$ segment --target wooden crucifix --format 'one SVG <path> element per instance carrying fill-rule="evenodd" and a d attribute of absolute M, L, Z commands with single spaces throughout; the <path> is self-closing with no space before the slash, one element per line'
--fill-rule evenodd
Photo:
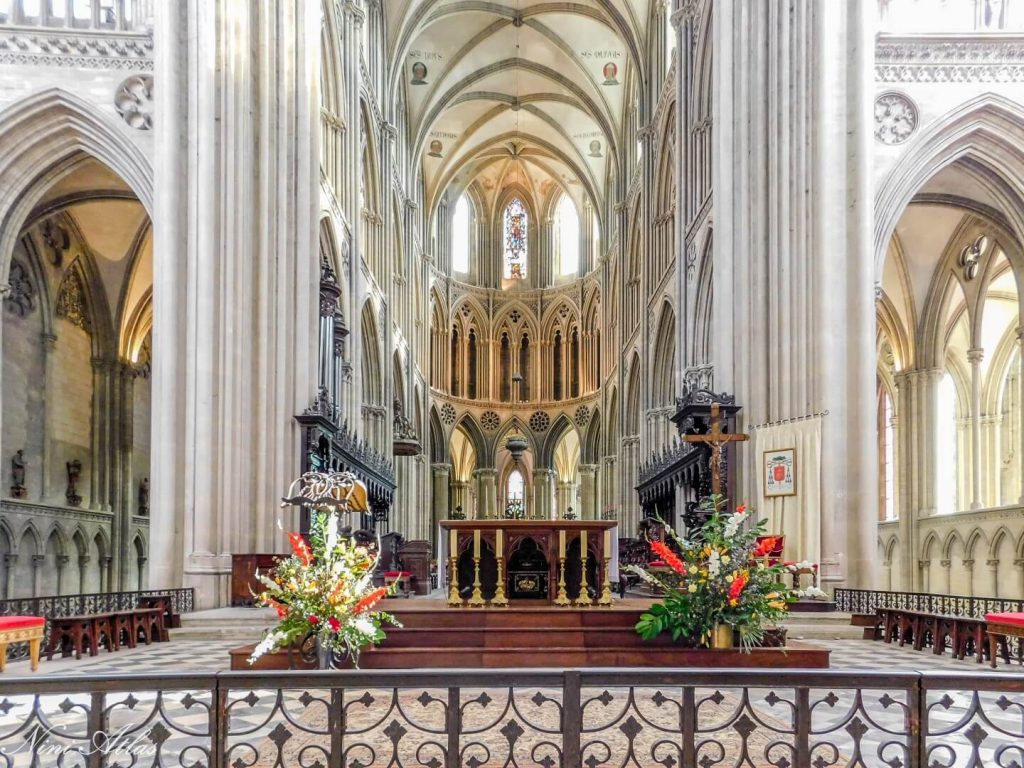
<path fill-rule="evenodd" d="M 707 434 L 689 435 L 682 436 L 684 441 L 690 443 L 703 443 L 709 445 L 711 449 L 710 467 L 711 471 L 711 493 L 717 495 L 722 492 L 721 483 L 721 464 L 724 447 L 731 442 L 740 442 L 749 440 L 749 435 L 743 434 L 730 434 L 722 431 L 722 420 L 719 403 L 711 403 L 711 412 L 710 429 Z"/>

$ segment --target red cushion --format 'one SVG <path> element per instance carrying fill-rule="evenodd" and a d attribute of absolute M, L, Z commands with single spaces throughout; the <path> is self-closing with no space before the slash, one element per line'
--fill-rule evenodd
<path fill-rule="evenodd" d="M 0 630 L 16 629 L 30 627 L 41 626 L 45 625 L 45 618 L 41 617 L 27 616 L 2 616 L 0 619 Z"/>
<path fill-rule="evenodd" d="M 985 616 L 986 621 L 992 623 L 1019 626 L 1024 626 L 1024 613 L 1018 613 L 1008 612 L 1006 613 L 992 613 Z"/>
<path fill-rule="evenodd" d="M 404 571 L 386 571 L 383 575 L 387 578 L 391 578 L 408 577 L 411 575 L 410 572 Z"/>

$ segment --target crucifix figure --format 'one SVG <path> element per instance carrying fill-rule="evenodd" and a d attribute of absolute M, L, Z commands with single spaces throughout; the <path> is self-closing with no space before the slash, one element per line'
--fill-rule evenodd
<path fill-rule="evenodd" d="M 717 495 L 721 493 L 721 464 L 724 447 L 731 442 L 740 442 L 749 440 L 749 436 L 745 434 L 730 434 L 722 431 L 722 420 L 719 403 L 712 403 L 710 429 L 707 434 L 693 435 L 684 435 L 683 440 L 689 443 L 701 443 L 708 444 L 711 449 L 710 467 L 711 471 L 711 493 Z"/>

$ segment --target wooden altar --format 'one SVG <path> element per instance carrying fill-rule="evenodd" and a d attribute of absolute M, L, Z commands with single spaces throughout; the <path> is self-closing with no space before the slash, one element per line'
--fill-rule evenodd
<path fill-rule="evenodd" d="M 510 600 L 533 600 L 560 607 L 610 607 L 612 603 L 611 586 L 612 534 L 617 525 L 615 521 L 579 520 L 446 520 L 439 523 L 443 533 L 440 560 L 447 564 L 447 603 L 453 607 L 507 607 Z"/>

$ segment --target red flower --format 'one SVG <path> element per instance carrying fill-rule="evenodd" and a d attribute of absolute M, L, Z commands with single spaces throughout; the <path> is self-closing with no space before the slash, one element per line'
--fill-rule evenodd
<path fill-rule="evenodd" d="M 745 512 L 747 508 L 746 504 L 741 504 L 736 508 L 736 512 L 737 514 L 741 514 Z"/>
<path fill-rule="evenodd" d="M 340 631 L 341 625 L 340 621 L 335 617 L 331 616 L 328 620 L 328 624 L 331 630 L 336 633 Z"/>
<path fill-rule="evenodd" d="M 684 565 L 677 555 L 665 544 L 660 541 L 651 541 L 651 550 L 660 557 L 662 561 L 678 574 L 683 574 L 685 569 Z"/>
<path fill-rule="evenodd" d="M 299 559 L 304 566 L 309 566 L 313 560 L 313 555 L 306 542 L 300 533 L 293 532 L 289 536 L 289 540 L 291 544 L 293 552 Z"/>
<path fill-rule="evenodd" d="M 728 593 L 730 605 L 735 606 L 738 602 L 739 597 L 748 582 L 749 578 L 747 574 L 741 573 L 736 576 L 731 585 Z"/>
<path fill-rule="evenodd" d="M 267 605 L 275 610 L 279 619 L 284 619 L 288 612 L 287 607 L 272 598 L 268 598 Z"/>
<path fill-rule="evenodd" d="M 769 554 L 776 549 L 779 540 L 775 537 L 766 537 L 759 542 L 752 554 L 755 558 L 763 557 Z"/>
<path fill-rule="evenodd" d="M 358 602 L 354 608 L 354 614 L 358 615 L 373 607 L 377 603 L 389 593 L 387 588 L 382 587 L 375 590 Z"/>
<path fill-rule="evenodd" d="M 319 618 L 314 614 L 312 614 L 308 616 L 308 620 L 311 625 L 316 626 L 319 622 Z"/>

